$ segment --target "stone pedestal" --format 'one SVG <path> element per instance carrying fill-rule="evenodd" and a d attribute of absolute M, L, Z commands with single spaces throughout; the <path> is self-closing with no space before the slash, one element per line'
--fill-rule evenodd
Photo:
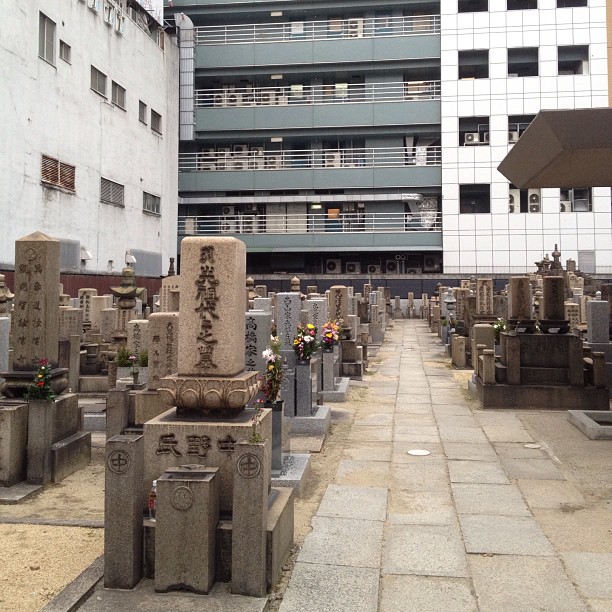
<path fill-rule="evenodd" d="M 28 404 L 19 404 L 0 406 L 0 486 L 10 487 L 26 479 L 26 449 L 28 430 Z"/>
<path fill-rule="evenodd" d="M 129 391 L 117 389 L 110 389 L 107 396 L 106 403 L 106 428 L 107 438 L 111 438 L 122 434 L 129 423 Z"/>
<path fill-rule="evenodd" d="M 143 458 L 144 440 L 142 435 L 118 435 L 107 440 L 105 456 L 106 460 L 105 479 L 105 527 L 104 534 L 105 556 L 104 586 L 108 588 L 131 589 L 139 582 L 142 576 L 143 524 L 140 490 L 143 476 Z"/>
<path fill-rule="evenodd" d="M 174 407 L 144 424 L 145 454 L 145 470 L 141 501 L 143 508 L 147 505 L 148 494 L 153 480 L 157 479 L 169 468 L 190 464 L 196 464 L 219 468 L 219 481 L 220 513 L 231 514 L 236 442 L 241 439 L 249 439 L 252 430 L 251 421 L 254 412 L 250 410 L 243 411 L 232 420 L 209 418 L 205 420 L 183 419 L 178 416 Z M 264 409 L 261 416 L 260 431 L 264 439 L 272 440 L 272 415 L 270 410 Z M 268 462 L 272 461 L 268 455 Z"/>
<path fill-rule="evenodd" d="M 268 493 L 270 480 L 269 441 L 258 444 L 252 444 L 242 441 L 236 444 L 236 458 L 234 478 L 234 507 L 232 525 L 232 570 L 231 593 L 263 598 L 266 593 L 266 532 L 268 509 Z"/>
<path fill-rule="evenodd" d="M 607 301 L 599 300 L 590 300 L 587 305 L 587 341 L 590 343 L 608 343 L 610 339 L 609 330 L 610 305 Z"/>
<path fill-rule="evenodd" d="M 300 363 L 299 361 L 296 366 L 295 390 L 296 404 L 296 416 L 310 416 L 312 413 L 312 395 L 311 372 L 311 367 L 310 362 Z"/>
<path fill-rule="evenodd" d="M 54 401 L 38 400 L 30 400 L 28 404 L 29 411 L 28 418 L 27 472 L 27 479 L 30 484 L 37 484 L 46 485 L 52 481 L 52 464 L 51 447 L 53 443 L 55 412 L 55 405 Z"/>
<path fill-rule="evenodd" d="M 287 445 L 285 439 L 287 433 L 287 429 L 285 425 L 285 419 L 283 401 L 278 401 L 271 403 L 266 403 L 266 407 L 272 409 L 272 471 L 276 476 L 282 471 L 283 463 L 283 453 Z"/>
<path fill-rule="evenodd" d="M 334 366 L 335 358 L 333 350 L 331 351 L 323 350 L 322 355 L 322 391 L 331 391 L 335 390 L 335 385 Z"/>
<path fill-rule="evenodd" d="M 215 548 L 216 530 L 219 519 L 219 488 L 218 469 L 192 465 L 190 469 L 185 468 L 168 471 L 157 480 L 156 528 L 155 551 L 155 591 L 164 592 L 173 589 L 186 589 L 199 593 L 208 593 L 214 581 L 215 573 Z"/>

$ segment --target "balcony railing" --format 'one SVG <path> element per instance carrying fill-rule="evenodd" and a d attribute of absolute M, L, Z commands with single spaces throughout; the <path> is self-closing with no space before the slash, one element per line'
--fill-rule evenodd
<path fill-rule="evenodd" d="M 303 214 L 292 215 L 274 214 L 248 214 L 221 216 L 183 216 L 178 218 L 178 234 L 183 235 L 245 234 L 314 234 L 367 232 L 372 233 L 397 233 L 442 232 L 442 220 L 441 213 L 434 211 L 422 211 L 414 213 L 368 213 L 358 211 L 349 213 Z"/>
<path fill-rule="evenodd" d="M 339 39 L 352 39 L 382 36 L 414 36 L 440 33 L 440 15 L 421 15 L 416 16 L 390 17 L 333 19 L 317 21 L 298 21 L 281 23 L 239 24 L 216 26 L 200 26 L 195 28 L 195 45 L 245 44 L 277 42 L 288 42 Z"/>
<path fill-rule="evenodd" d="M 198 153 L 180 153 L 179 158 L 179 172 L 222 171 L 289 170 L 312 169 L 328 170 L 343 168 L 387 168 L 411 166 L 441 166 L 441 146 L 386 147 L 372 148 L 330 149 L 288 151 L 268 151 L 261 147 L 249 147 L 245 145 L 235 145 L 233 150 L 229 147 L 220 147 L 204 150 Z"/>
<path fill-rule="evenodd" d="M 393 102 L 440 99 L 440 80 L 430 81 L 417 81 L 361 84 L 337 83 L 330 85 L 295 85 L 280 87 L 235 86 L 230 85 L 220 89 L 200 89 L 195 91 L 195 108 L 204 108 L 213 107 L 218 108 L 287 105 L 294 105 Z"/>

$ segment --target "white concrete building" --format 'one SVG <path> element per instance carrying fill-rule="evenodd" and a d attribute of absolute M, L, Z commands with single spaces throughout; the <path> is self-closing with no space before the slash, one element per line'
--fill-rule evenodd
<path fill-rule="evenodd" d="M 168 268 L 168 258 L 176 255 L 179 54 L 177 45 L 135 0 L 30 0 L 5 3 L 0 28 L 0 106 L 4 114 L 0 130 L 2 161 L 0 168 L 0 214 L 3 220 L 0 247 L 0 269 L 10 269 L 14 264 L 14 240 L 38 230 L 62 240 L 62 270 L 92 273 L 118 272 L 124 265 L 127 250 L 137 259 L 135 267 L 139 275 L 159 276 Z"/>
<path fill-rule="evenodd" d="M 497 170 L 498 165 L 539 110 L 606 107 L 608 103 L 608 84 L 606 8 L 604 0 L 444 0 L 441 5 L 441 99 L 443 252 L 445 273 L 523 273 L 534 269 L 533 263 L 558 244 L 564 261 L 573 257 L 582 271 L 603 274 L 612 274 L 612 233 L 610 188 L 515 190 Z"/>

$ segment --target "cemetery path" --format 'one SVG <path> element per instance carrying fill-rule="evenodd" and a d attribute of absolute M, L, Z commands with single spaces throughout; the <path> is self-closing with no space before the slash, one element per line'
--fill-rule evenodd
<path fill-rule="evenodd" d="M 338 467 L 312 520 L 312 530 L 305 539 L 280 606 L 280 612 L 399 612 L 431 610 L 474 611 L 533 610 L 568 611 L 612 609 L 612 481 L 609 447 L 587 440 L 566 421 L 565 412 L 483 411 L 466 395 L 465 373 L 452 370 L 438 340 L 421 320 L 398 320 L 386 333 L 377 371 L 368 381 L 368 401 L 358 406 Z M 430 454 L 408 454 L 409 450 L 426 450 Z"/>

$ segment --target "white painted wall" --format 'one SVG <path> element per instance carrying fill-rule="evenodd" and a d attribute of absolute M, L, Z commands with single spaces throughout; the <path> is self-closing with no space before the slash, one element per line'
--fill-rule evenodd
<path fill-rule="evenodd" d="M 610 189 L 593 189 L 593 212 L 559 213 L 559 189 L 544 189 L 541 194 L 542 214 L 508 214 L 508 180 L 496 170 L 511 146 L 507 140 L 508 115 L 535 114 L 542 109 L 564 109 L 602 107 L 608 104 L 605 0 L 589 0 L 589 7 L 556 9 L 556 0 L 540 0 L 538 10 L 507 11 L 505 1 L 489 1 L 489 12 L 457 14 L 457 0 L 443 0 L 442 4 L 442 157 L 444 252 L 444 273 L 518 273 L 532 271 L 536 260 L 540 260 L 558 244 L 564 261 L 569 258 L 579 260 L 578 251 L 596 250 L 597 273 L 612 273 L 612 235 Z M 491 214 L 459 214 L 459 184 L 491 183 Z M 557 45 L 588 45 L 589 49 L 589 75 L 557 76 Z M 507 49 L 516 47 L 539 47 L 539 77 L 507 78 Z M 489 49 L 489 79 L 458 80 L 458 50 Z M 459 117 L 490 116 L 490 146 L 458 146 Z"/>
<path fill-rule="evenodd" d="M 38 230 L 58 238 L 79 241 L 94 257 L 81 269 L 86 272 L 106 272 L 109 259 L 113 261 L 115 271 L 123 268 L 126 249 L 138 249 L 162 254 L 162 268 L 165 273 L 169 257 L 176 255 L 177 196 L 178 186 L 178 48 L 166 34 L 164 50 L 128 18 L 125 22 L 125 35 L 121 36 L 83 2 L 75 0 L 29 0 L 6 3 L 0 23 L 0 107 L 5 112 L 0 127 L 1 158 L 0 171 L 0 212 L 3 229 L 0 245 L 0 267 L 12 266 L 14 262 L 14 240 Z M 46 154 L 76 167 L 76 194 L 45 187 L 41 184 L 41 154 Z M 55 67 L 38 57 L 39 10 L 56 23 Z M 125 208 L 100 203 L 100 176 L 125 185 Z M 138 119 L 139 99 L 162 115 L 162 137 Z M 107 75 L 107 101 L 90 89 L 90 68 L 92 64 Z M 161 197 L 161 216 L 146 214 L 142 209 L 143 190 Z M 126 111 L 110 104 L 112 79 L 126 89 Z M 71 64 L 59 58 L 59 39 L 71 45 Z"/>

